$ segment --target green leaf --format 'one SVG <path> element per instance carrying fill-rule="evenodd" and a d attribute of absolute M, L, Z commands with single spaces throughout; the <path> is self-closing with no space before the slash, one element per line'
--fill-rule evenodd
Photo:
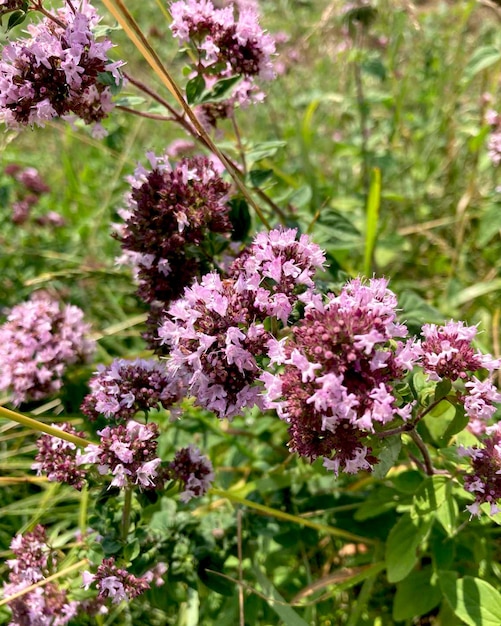
<path fill-rule="evenodd" d="M 439 604 L 442 598 L 442 592 L 440 588 L 431 582 L 432 572 L 431 566 L 427 566 L 422 570 L 413 572 L 404 580 L 398 583 L 393 606 L 393 617 L 395 621 L 402 621 L 416 617 L 419 617 L 427 613 Z"/>
<path fill-rule="evenodd" d="M 456 572 L 446 571 L 440 571 L 438 575 L 439 584 L 448 602 L 455 614 L 469 626 L 499 626 L 501 622 L 501 595 L 492 585 L 481 579 L 468 576 L 458 579 Z"/>
<path fill-rule="evenodd" d="M 464 289 L 449 298 L 448 305 L 452 308 L 459 307 L 472 301 L 482 296 L 501 291 L 501 278 L 496 279 L 484 282 L 479 282 Z"/>
<path fill-rule="evenodd" d="M 249 164 L 252 164 L 263 159 L 275 156 L 278 150 L 286 146 L 286 141 L 275 140 L 274 141 L 262 142 L 255 145 L 247 154 L 247 159 Z"/>
<path fill-rule="evenodd" d="M 227 98 L 229 92 L 233 86 L 241 80 L 241 76 L 232 76 L 234 77 L 225 78 L 215 83 L 211 90 L 206 93 L 201 97 L 200 102 L 204 103 L 209 102 L 218 102 Z"/>
<path fill-rule="evenodd" d="M 419 488 L 413 498 L 413 509 L 410 514 L 414 517 L 419 517 L 433 512 L 445 501 L 447 493 L 447 487 L 450 483 L 451 478 L 439 475 L 435 475 L 427 478 Z"/>
<path fill-rule="evenodd" d="M 299 616 L 285 601 L 265 575 L 258 567 L 254 567 L 253 570 L 257 580 L 266 596 L 266 600 L 271 609 L 279 616 L 286 626 L 308 626 L 308 623 Z"/>
<path fill-rule="evenodd" d="M 400 435 L 396 435 L 385 438 L 385 446 L 378 456 L 379 462 L 376 466 L 373 472 L 374 479 L 383 479 L 387 473 L 394 465 L 399 455 L 402 444 Z"/>
<path fill-rule="evenodd" d="M 118 541 L 110 537 L 105 537 L 102 542 L 102 547 L 105 555 L 116 554 L 121 550 L 122 546 L 121 542 Z"/>
<path fill-rule="evenodd" d="M 446 498 L 436 510 L 436 517 L 448 535 L 452 537 L 455 532 L 457 524 L 457 520 L 459 509 L 457 502 L 451 492 L 452 484 L 448 484 L 446 490 Z"/>
<path fill-rule="evenodd" d="M 252 222 L 248 205 L 245 199 L 240 197 L 237 197 L 232 199 L 229 203 L 231 207 L 229 214 L 229 218 L 232 225 L 232 232 L 231 237 L 233 241 L 245 241 L 248 235 Z"/>
<path fill-rule="evenodd" d="M 485 45 L 487 46 L 482 46 L 476 49 L 468 63 L 465 70 L 465 77 L 470 80 L 481 71 L 491 66 L 501 60 L 501 52 L 498 48 L 491 45 Z"/>
<path fill-rule="evenodd" d="M 432 517 L 421 517 L 413 519 L 409 513 L 405 513 L 400 519 L 390 532 L 386 546 L 385 558 L 387 567 L 387 576 L 390 583 L 398 582 L 404 579 L 414 567 L 418 560 L 417 549 L 421 543 L 427 536 L 431 527 L 432 521 Z"/>
<path fill-rule="evenodd" d="M 104 72 L 99 72 L 97 76 L 98 82 L 108 87 L 113 95 L 117 95 L 120 91 L 122 87 L 122 80 L 117 84 L 115 78 L 111 72 L 106 71 Z"/>
<path fill-rule="evenodd" d="M 374 518 L 396 508 L 399 503 L 399 497 L 396 495 L 394 490 L 384 484 L 376 487 L 363 502 L 354 514 L 354 519 L 357 521 L 362 521 Z"/>
<path fill-rule="evenodd" d="M 255 169 L 249 172 L 250 181 L 253 187 L 259 187 L 267 180 L 268 180 L 273 173 L 273 170 L 269 169 Z"/>
<path fill-rule="evenodd" d="M 197 568 L 197 573 L 201 581 L 210 589 L 221 595 L 228 596 L 234 595 L 235 584 L 224 576 L 219 575 L 223 568 L 223 563 L 221 557 L 217 554 L 208 554 L 199 560 Z"/>
<path fill-rule="evenodd" d="M 11 13 L 9 17 L 8 23 L 6 28 L 7 32 L 16 26 L 24 22 L 27 14 L 26 11 L 20 10 L 16 10 Z"/>
<path fill-rule="evenodd" d="M 455 415 L 453 419 L 449 424 L 447 428 L 443 437 L 443 441 L 444 443 L 448 442 L 451 437 L 461 432 L 465 429 L 469 422 L 469 416 L 465 413 L 464 405 L 458 403 L 455 407 Z"/>
<path fill-rule="evenodd" d="M 494 237 L 499 236 L 501 229 L 501 207 L 498 202 L 488 208 L 482 217 L 480 221 L 478 237 L 477 241 L 480 248 L 486 246 Z"/>
<path fill-rule="evenodd" d="M 435 389 L 435 393 L 434 400 L 436 401 L 445 398 L 448 394 L 452 387 L 452 382 L 448 379 L 444 379 L 438 383 Z"/>
<path fill-rule="evenodd" d="M 190 105 L 199 103 L 201 101 L 201 97 L 205 89 L 205 81 L 204 77 L 200 74 L 191 79 L 187 82 L 185 90 L 186 96 L 187 101 Z"/>
<path fill-rule="evenodd" d="M 456 416 L 456 407 L 447 400 L 443 400 L 428 413 L 422 420 L 433 440 L 433 441 L 439 445 L 446 445 L 445 437 L 448 430 L 451 426 Z"/>

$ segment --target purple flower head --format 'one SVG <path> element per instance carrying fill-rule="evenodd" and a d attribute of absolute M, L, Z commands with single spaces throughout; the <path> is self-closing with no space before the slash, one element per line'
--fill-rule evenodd
<path fill-rule="evenodd" d="M 185 290 L 184 297 L 172 304 L 158 331 L 159 340 L 168 346 L 171 354 L 167 366 L 172 376 L 178 379 L 189 393 L 195 397 L 198 405 L 215 412 L 220 417 L 232 418 L 244 409 L 260 402 L 259 391 L 253 384 L 259 375 L 259 368 L 255 357 L 263 353 L 268 336 L 262 324 L 254 322 L 252 302 L 236 289 L 234 280 L 222 280 L 215 272 L 204 276 L 200 282 Z"/>
<path fill-rule="evenodd" d="M 223 280 L 215 273 L 208 274 L 185 291 L 184 297 L 172 304 L 158 330 L 158 339 L 170 349 L 169 371 L 182 382 L 186 390 L 195 397 L 198 405 L 215 412 L 219 417 L 232 418 L 246 408 L 263 404 L 257 383 L 261 372 L 259 360 L 267 356 L 268 344 L 272 338 L 264 325 L 266 318 L 271 317 L 277 325 L 286 324 L 291 311 L 299 299 L 309 296 L 313 287 L 312 278 L 317 268 L 321 267 L 324 259 L 323 252 L 304 235 L 297 241 L 295 230 L 278 229 L 257 236 L 252 245 L 230 267 L 230 278 Z"/>
<path fill-rule="evenodd" d="M 22 591 L 34 583 L 39 582 L 48 577 L 57 564 L 55 556 L 47 543 L 47 537 L 44 527 L 37 525 L 34 530 L 23 535 L 18 535 L 12 540 L 11 548 L 16 558 L 7 560 L 7 564 L 10 570 L 8 583 L 4 583 L 3 590 L 3 596 L 8 597 Z M 67 592 L 61 589 L 54 583 L 50 582 L 9 602 L 8 606 L 12 613 L 12 619 L 11 624 L 54 626 L 65 626 L 76 614 L 79 603 L 67 600 Z"/>
<path fill-rule="evenodd" d="M 387 287 L 387 281 L 383 279 L 371 279 L 367 284 L 356 278 L 343 287 L 339 296 L 331 296 L 325 306 L 316 300 L 307 311 L 304 319 L 293 328 L 293 336 L 279 345 L 275 342 L 269 344 L 271 363 L 284 364 L 283 372 L 275 375 L 268 372 L 261 377 L 267 389 L 267 406 L 276 409 L 281 417 L 287 421 L 291 438 L 289 448 L 310 459 L 324 456 L 326 466 L 336 471 L 354 472 L 358 469 L 370 469 L 375 460 L 363 442 L 364 437 L 397 418 L 407 419 L 410 413 L 405 406 L 401 407 L 392 392 L 393 383 L 412 368 L 419 355 L 413 341 L 400 341 L 407 333 L 406 327 L 396 322 L 396 297 Z"/>
<path fill-rule="evenodd" d="M 137 486 L 141 489 L 156 489 L 164 480 L 158 470 L 162 460 L 156 456 L 158 430 L 158 426 L 153 423 L 143 425 L 132 420 L 126 426 L 106 427 L 98 432 L 101 440 L 99 445 L 91 444 L 85 448 L 84 452 L 77 451 L 77 464 L 95 464 L 100 475 L 111 474 L 113 477 L 110 486 L 121 488 Z"/>
<path fill-rule="evenodd" d="M 93 354 L 95 343 L 85 337 L 90 331 L 89 325 L 83 322 L 83 313 L 78 307 L 70 305 L 63 306 L 43 294 L 34 294 L 30 300 L 16 306 L 11 310 L 5 323 L 0 326 L 0 391 L 12 391 L 14 404 L 20 404 L 29 400 L 39 400 L 56 393 L 62 387 L 62 377 L 68 365 L 87 360 Z"/>
<path fill-rule="evenodd" d="M 35 463 L 31 467 L 37 471 L 37 475 L 47 474 L 49 481 L 70 484 L 78 490 L 83 488 L 86 473 L 76 463 L 77 453 L 75 444 L 62 439 L 46 434 L 40 437 L 37 442 L 38 453 L 35 459 Z M 59 428 L 63 431 L 80 437 L 84 437 L 84 433 L 75 430 L 71 424 L 64 423 L 59 426 L 53 423 L 54 428 Z"/>
<path fill-rule="evenodd" d="M 467 507 L 472 515 L 480 515 L 480 504 L 487 503 L 491 506 L 491 515 L 500 511 L 497 504 L 501 497 L 501 430 L 498 423 L 492 427 L 487 429 L 486 434 L 482 441 L 482 447 L 476 446 L 460 450 L 460 455 L 470 457 L 471 471 L 464 476 L 464 488 L 475 496 L 475 502 Z"/>
<path fill-rule="evenodd" d="M 100 75 L 110 74 L 117 85 L 121 82 L 118 70 L 122 63 L 109 61 L 107 54 L 112 44 L 108 39 L 98 42 L 91 31 L 99 19 L 93 7 L 83 0 L 75 13 L 67 5 L 57 12 L 58 23 L 46 17 L 37 24 L 28 26 L 28 38 L 15 40 L 4 47 L 0 62 L 0 117 L 9 125 L 15 127 L 35 124 L 41 126 L 53 118 L 72 115 L 82 119 L 86 124 L 99 123 L 113 108 L 110 88 L 100 81 Z"/>
<path fill-rule="evenodd" d="M 18 10 L 25 10 L 25 0 L 0 0 L 0 17 L 5 14 L 11 12 Z"/>
<path fill-rule="evenodd" d="M 477 332 L 476 326 L 465 326 L 464 322 L 449 321 L 445 326 L 437 326 L 433 324 L 425 324 L 422 329 L 424 340 L 421 344 L 421 359 L 424 371 L 429 375 L 430 379 L 438 381 L 444 378 L 454 381 L 458 379 L 467 380 L 471 377 L 471 373 L 481 369 L 486 369 L 491 372 L 500 364 L 489 355 L 484 355 L 473 347 L 473 340 Z"/>
<path fill-rule="evenodd" d="M 177 451 L 174 460 L 169 464 L 170 476 L 173 480 L 178 480 L 182 483 L 184 488 L 180 496 L 181 501 L 187 502 L 194 497 L 199 497 L 205 494 L 210 487 L 214 479 L 213 467 L 209 458 L 202 454 L 200 450 L 191 444 L 190 446 Z"/>
<path fill-rule="evenodd" d="M 150 581 L 147 576 L 141 577 L 137 577 L 130 573 L 125 569 L 117 566 L 113 557 L 104 559 L 97 569 L 96 573 L 85 572 L 82 574 L 84 586 L 87 590 L 91 584 L 95 584 L 99 592 L 98 599 L 110 599 L 113 603 L 117 604 L 123 601 L 129 601 L 140 595 L 145 591 L 150 588 Z"/>
<path fill-rule="evenodd" d="M 163 362 L 139 359 L 132 361 L 117 358 L 109 367 L 99 366 L 97 372 L 89 382 L 91 393 L 86 396 L 81 408 L 83 413 L 91 420 L 95 420 L 101 414 L 118 422 L 127 421 L 133 418 L 139 411 L 143 411 L 147 414 L 150 409 L 156 409 L 162 406 L 166 409 L 180 399 L 179 383 L 168 374 Z"/>
<path fill-rule="evenodd" d="M 218 80 L 234 76 L 241 77 L 240 81 L 232 87 L 225 100 L 205 103 L 196 107 L 197 116 L 205 127 L 216 126 L 217 120 L 229 117 L 232 113 L 235 105 L 246 106 L 253 102 L 261 102 L 265 97 L 255 82 L 256 78 L 271 80 L 276 76 L 271 59 L 275 52 L 275 42 L 273 37 L 263 31 L 259 24 L 259 17 L 256 3 L 242 2 L 216 9 L 210 0 L 180 0 L 171 5 L 172 22 L 171 29 L 174 36 L 179 39 L 180 44 L 190 43 L 195 49 L 198 62 L 193 76 L 203 77 L 206 89 L 210 90 Z"/>
<path fill-rule="evenodd" d="M 210 233 L 230 233 L 231 227 L 228 216 L 229 210 L 228 200 L 229 185 L 222 180 L 214 165 L 208 158 L 200 156 L 183 159 L 172 169 L 166 156 L 156 157 L 149 153 L 152 170 L 147 170 L 141 166 L 136 170 L 135 176 L 130 179 L 132 190 L 128 197 L 128 209 L 122 213 L 125 223 L 119 230 L 117 236 L 124 250 L 137 269 L 140 298 L 150 303 L 157 301 L 167 303 L 181 294 L 184 287 L 190 284 L 199 271 L 200 248 Z"/>
<path fill-rule="evenodd" d="M 323 269 L 325 258 L 323 251 L 304 234 L 297 239 L 297 230 L 280 228 L 265 232 L 261 232 L 255 238 L 252 244 L 230 268 L 230 275 L 235 277 L 238 290 L 251 292 L 254 300 L 254 305 L 263 317 L 273 316 L 285 323 L 301 293 L 303 300 L 308 300 L 309 293 L 314 286 L 313 277 L 318 269 Z"/>
<path fill-rule="evenodd" d="M 206 67 L 223 64 L 234 74 L 245 76 L 259 75 L 266 79 L 274 78 L 271 57 L 275 51 L 274 39 L 259 27 L 257 11 L 252 7 L 242 8 L 237 19 L 235 19 L 233 6 L 216 9 L 209 0 L 181 0 L 173 3 L 170 10 L 173 18 L 171 28 L 173 35 L 183 43 L 193 42 L 201 54 L 201 64 Z"/>

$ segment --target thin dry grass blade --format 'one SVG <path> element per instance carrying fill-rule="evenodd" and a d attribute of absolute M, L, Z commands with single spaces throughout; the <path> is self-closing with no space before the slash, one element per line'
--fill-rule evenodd
<path fill-rule="evenodd" d="M 163 84 L 169 91 L 180 106 L 193 127 L 194 131 L 202 141 L 221 161 L 239 189 L 254 210 L 261 221 L 266 227 L 270 228 L 268 221 L 242 181 L 240 173 L 214 143 L 210 136 L 200 123 L 190 106 L 186 102 L 181 91 L 149 42 L 132 15 L 121 0 L 103 0 L 104 5 L 118 22 L 128 37 L 145 59 Z"/>

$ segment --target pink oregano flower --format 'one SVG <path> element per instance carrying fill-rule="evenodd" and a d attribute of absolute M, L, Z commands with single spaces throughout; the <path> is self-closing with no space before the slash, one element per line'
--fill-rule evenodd
<path fill-rule="evenodd" d="M 91 29 L 100 21 L 96 11 L 86 0 L 81 0 L 74 11 L 68 6 L 59 9 L 54 20 L 44 16 L 38 24 L 30 24 L 27 29 L 28 38 L 14 40 L 3 48 L 0 60 L 0 120 L 13 127 L 32 125 L 42 126 L 53 118 L 70 116 L 80 118 L 87 124 L 94 124 L 97 136 L 103 132 L 100 123 L 113 108 L 111 89 L 102 78 L 107 74 L 118 87 L 122 78 L 118 69 L 124 63 L 120 61 L 113 62 L 108 59 L 108 51 L 113 46 L 109 38 L 97 41 Z"/>

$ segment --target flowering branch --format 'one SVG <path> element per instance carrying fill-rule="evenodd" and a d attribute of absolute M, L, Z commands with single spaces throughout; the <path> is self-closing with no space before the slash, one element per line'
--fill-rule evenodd
<path fill-rule="evenodd" d="M 254 200 L 242 180 L 240 173 L 215 144 L 185 100 L 179 88 L 153 49 L 134 18 L 123 3 L 119 0 L 102 0 L 105 6 L 122 27 L 129 38 L 141 53 L 152 69 L 182 108 L 193 127 L 191 133 L 205 143 L 214 154 L 220 159 L 240 191 L 254 210 L 256 214 L 265 227 L 270 230 L 271 226 L 259 207 Z"/>

